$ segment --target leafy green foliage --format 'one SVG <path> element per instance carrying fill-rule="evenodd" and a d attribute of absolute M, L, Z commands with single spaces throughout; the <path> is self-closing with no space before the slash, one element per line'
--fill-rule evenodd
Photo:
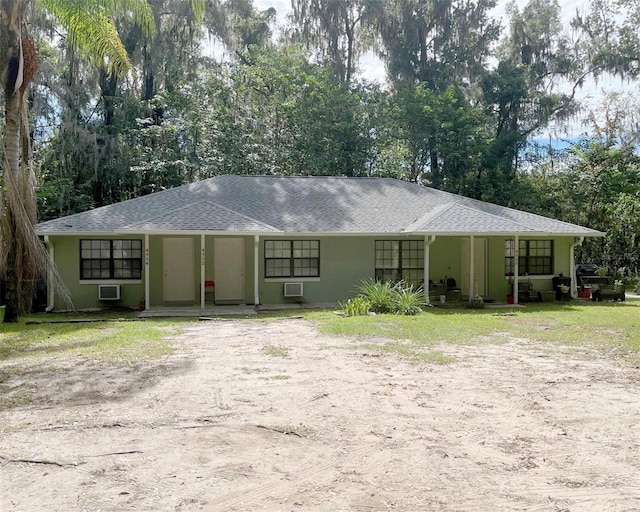
<path fill-rule="evenodd" d="M 640 158 L 631 147 L 617 147 L 611 142 L 605 143 L 593 140 L 586 140 L 572 147 L 566 159 L 567 164 L 562 172 L 523 176 L 519 179 L 520 185 L 529 187 L 538 199 L 537 204 L 539 213 L 556 216 L 561 219 L 605 232 L 605 236 L 601 238 L 587 238 L 577 250 L 578 261 L 595 263 L 601 267 L 608 267 L 612 275 L 622 278 L 637 276 L 640 264 Z"/>
<path fill-rule="evenodd" d="M 394 288 L 395 294 L 394 312 L 398 314 L 407 315 L 415 315 L 422 312 L 422 307 L 425 303 L 425 297 L 423 291 L 414 289 L 413 284 L 406 288 L 402 283 L 398 283 Z"/>
<path fill-rule="evenodd" d="M 363 297 L 368 301 L 370 310 L 376 313 L 390 313 L 395 312 L 396 294 L 395 285 L 388 281 L 379 281 L 372 278 L 367 278 L 360 283 L 357 290 L 359 295 Z"/>
<path fill-rule="evenodd" d="M 348 316 L 366 315 L 369 311 L 376 313 L 386 313 L 406 315 L 415 315 L 421 312 L 425 301 L 424 294 L 421 289 L 416 289 L 411 285 L 407 287 L 403 281 L 394 283 L 367 278 L 358 285 L 358 295 L 341 306 L 343 312 Z"/>
<path fill-rule="evenodd" d="M 343 303 L 339 302 L 338 304 L 342 312 L 346 316 L 360 316 L 367 315 L 370 310 L 370 302 L 363 296 L 359 295 L 352 298 Z"/>

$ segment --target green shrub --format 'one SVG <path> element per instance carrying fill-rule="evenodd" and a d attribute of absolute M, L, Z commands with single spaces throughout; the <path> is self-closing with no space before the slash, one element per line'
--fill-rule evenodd
<path fill-rule="evenodd" d="M 393 312 L 397 314 L 408 315 L 416 315 L 422 311 L 422 307 L 425 303 L 425 297 L 423 291 L 420 289 L 414 289 L 413 285 L 406 287 L 403 282 L 398 282 L 394 288 L 395 294 L 395 307 Z"/>
<path fill-rule="evenodd" d="M 626 287 L 627 291 L 631 291 L 631 292 L 636 294 L 640 294 L 640 278 L 638 277 L 629 277 L 626 281 Z"/>
<path fill-rule="evenodd" d="M 349 316 L 366 314 L 370 311 L 376 313 L 387 313 L 407 315 L 414 315 L 420 313 L 425 302 L 424 293 L 420 288 L 416 289 L 413 285 L 408 286 L 402 281 L 395 283 L 377 281 L 371 278 L 367 278 L 361 282 L 357 289 L 358 295 L 342 307 L 343 312 Z M 368 306 L 365 312 L 363 309 L 363 302 Z"/>
<path fill-rule="evenodd" d="M 339 303 L 342 313 L 346 316 L 363 316 L 368 314 L 370 309 L 370 302 L 364 297 L 360 295 L 348 300 L 346 303 Z"/>
<path fill-rule="evenodd" d="M 371 278 L 367 278 L 362 281 L 358 287 L 359 295 L 365 298 L 369 303 L 369 310 L 376 313 L 390 313 L 394 312 L 396 301 L 396 293 L 392 284 L 388 282 L 377 281 Z"/>

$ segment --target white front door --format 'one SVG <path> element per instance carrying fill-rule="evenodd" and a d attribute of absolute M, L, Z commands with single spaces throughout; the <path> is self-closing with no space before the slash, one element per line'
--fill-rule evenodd
<path fill-rule="evenodd" d="M 474 240 L 474 280 L 476 287 L 475 293 L 481 296 L 486 296 L 486 262 L 487 238 L 480 238 L 476 237 Z M 459 283 L 462 295 L 471 296 L 470 291 L 470 240 L 466 237 L 462 242 L 461 277 L 461 283 Z"/>
<path fill-rule="evenodd" d="M 194 242 L 192 238 L 163 238 L 163 300 L 166 302 L 191 302 L 195 301 L 194 294 Z"/>
<path fill-rule="evenodd" d="M 215 298 L 216 302 L 225 302 L 244 303 L 245 299 L 245 241 L 241 238 L 214 238 L 214 266 Z"/>

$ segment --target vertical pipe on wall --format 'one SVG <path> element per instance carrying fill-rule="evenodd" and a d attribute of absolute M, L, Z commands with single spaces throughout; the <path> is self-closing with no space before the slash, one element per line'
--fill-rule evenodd
<path fill-rule="evenodd" d="M 47 275 L 47 305 L 44 312 L 51 312 L 54 308 L 55 301 L 54 284 L 53 267 L 55 254 L 55 250 L 53 245 L 50 240 L 48 235 L 45 235 L 44 240 L 47 246 L 49 255 L 50 264 L 48 268 Z"/>
<path fill-rule="evenodd" d="M 260 302 L 259 295 L 259 235 L 254 235 L 254 306 L 258 306 Z"/>
<path fill-rule="evenodd" d="M 519 286 L 519 236 L 515 234 L 514 243 L 514 267 L 513 296 L 513 300 L 514 304 L 518 304 Z"/>
<path fill-rule="evenodd" d="M 474 236 L 470 234 L 469 249 L 469 259 L 470 257 L 469 266 L 469 302 L 472 302 L 476 294 L 475 283 L 475 243 Z"/>
<path fill-rule="evenodd" d="M 205 265 L 206 261 L 205 244 L 205 235 L 201 233 L 200 238 L 200 295 L 201 309 L 205 310 Z"/>
<path fill-rule="evenodd" d="M 575 249 L 577 246 L 582 244 L 584 240 L 584 236 L 579 236 L 570 247 L 570 268 L 571 284 L 571 288 L 570 292 L 573 299 L 577 298 L 578 294 L 577 289 L 578 285 L 577 281 L 575 265 Z"/>
<path fill-rule="evenodd" d="M 423 280 L 423 289 L 425 297 L 425 304 L 428 305 L 430 304 L 429 280 L 430 274 L 429 275 L 430 257 L 430 245 L 434 242 L 436 237 L 434 236 L 424 235 L 424 257 Z"/>
<path fill-rule="evenodd" d="M 144 285 L 145 293 L 144 291 L 145 303 L 145 310 L 149 311 L 150 307 L 150 277 L 149 246 L 149 235 L 145 233 L 144 240 L 144 260 L 145 264 L 144 269 Z"/>

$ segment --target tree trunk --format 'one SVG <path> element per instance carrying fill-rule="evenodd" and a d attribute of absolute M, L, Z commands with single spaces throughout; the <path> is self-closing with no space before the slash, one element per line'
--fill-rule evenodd
<path fill-rule="evenodd" d="M 434 148 L 436 144 L 435 137 L 431 136 L 429 139 L 429 143 L 431 147 L 429 154 L 430 166 L 432 181 L 432 187 L 438 189 L 442 189 L 442 177 L 440 171 L 438 155 L 437 150 Z"/>
<path fill-rule="evenodd" d="M 19 319 L 19 310 L 18 306 L 19 302 L 18 289 L 18 274 L 15 269 L 16 261 L 16 248 L 15 243 L 11 243 L 8 248 L 7 258 L 6 263 L 7 263 L 5 275 L 6 286 L 5 293 L 5 300 L 4 323 L 16 323 Z M 13 218 L 6 220 L 13 226 Z M 7 210 L 7 215 L 12 217 L 11 213 Z"/>
<path fill-rule="evenodd" d="M 106 70 L 100 69 L 100 80 L 101 96 L 103 101 L 104 111 L 104 122 L 107 127 L 111 127 L 115 121 L 115 98 L 117 90 L 117 86 L 118 80 L 115 74 L 109 74 Z"/>
<path fill-rule="evenodd" d="M 18 261 L 17 254 L 17 229 L 14 208 L 14 204 L 20 199 L 15 196 L 19 193 L 20 137 L 20 93 L 13 93 L 13 84 L 10 79 L 5 88 L 5 115 L 6 119 L 5 130 L 5 180 L 6 194 L 4 208 L 5 219 L 3 219 L 3 236 L 7 258 L 5 275 L 6 283 L 6 299 L 4 322 L 18 322 L 19 308 L 20 273 L 16 267 Z"/>

